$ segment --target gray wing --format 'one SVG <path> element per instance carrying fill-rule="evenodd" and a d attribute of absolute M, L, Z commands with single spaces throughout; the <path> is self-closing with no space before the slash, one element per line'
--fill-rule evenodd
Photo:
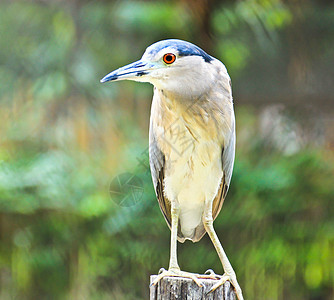
<path fill-rule="evenodd" d="M 157 142 L 156 137 L 153 131 L 151 125 L 149 136 L 150 134 L 149 140 L 150 138 L 149 147 L 149 159 L 152 179 L 155 191 L 160 208 L 163 215 L 169 227 L 171 227 L 171 208 L 170 201 L 168 201 L 164 194 L 164 174 L 165 158 L 163 153 L 160 149 Z"/>
<path fill-rule="evenodd" d="M 219 205 L 214 203 L 216 210 L 213 210 L 213 217 L 216 218 L 220 210 L 225 197 L 229 187 L 232 175 L 233 168 L 235 156 L 235 146 L 236 140 L 235 123 L 235 119 L 233 107 L 232 88 L 232 82 L 228 74 L 225 66 L 223 64 L 223 68 L 221 68 L 221 74 L 223 78 L 221 82 L 221 91 L 220 95 L 223 95 L 223 98 L 227 99 L 232 106 L 232 114 L 230 135 L 229 137 L 223 146 L 221 159 L 223 172 L 223 176 L 220 188 L 217 196 L 215 200 Z M 216 104 L 220 105 L 224 102 L 220 99 Z M 218 196 L 221 194 L 219 198 Z"/>
<path fill-rule="evenodd" d="M 213 202 L 213 220 L 217 217 L 221 209 L 229 187 L 232 175 L 233 168 L 235 155 L 235 122 L 234 120 L 229 142 L 225 146 L 222 150 L 222 163 L 223 175 L 220 187 L 216 197 Z"/>

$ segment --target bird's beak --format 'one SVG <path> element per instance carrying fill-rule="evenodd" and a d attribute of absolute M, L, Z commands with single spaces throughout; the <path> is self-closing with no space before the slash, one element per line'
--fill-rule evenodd
<path fill-rule="evenodd" d="M 108 74 L 99 81 L 102 83 L 109 81 L 126 80 L 143 81 L 141 77 L 148 74 L 154 67 L 154 64 L 140 60 L 120 68 Z"/>

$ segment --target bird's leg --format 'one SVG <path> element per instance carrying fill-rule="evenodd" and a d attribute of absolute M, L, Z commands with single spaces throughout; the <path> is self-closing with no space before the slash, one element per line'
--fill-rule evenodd
<path fill-rule="evenodd" d="M 173 201 L 171 207 L 171 234 L 170 255 L 169 270 L 173 270 L 178 271 L 180 270 L 177 260 L 177 233 L 178 229 L 179 213 L 180 212 L 179 205 L 176 201 Z"/>
<path fill-rule="evenodd" d="M 171 207 L 171 234 L 170 255 L 170 259 L 169 266 L 168 270 L 160 269 L 159 274 L 156 278 L 150 285 L 154 285 L 158 283 L 163 277 L 170 276 L 185 277 L 194 280 L 197 285 L 202 286 L 196 275 L 188 272 L 181 271 L 178 264 L 177 259 L 177 240 L 178 222 L 180 209 L 178 203 L 172 200 Z"/>
<path fill-rule="evenodd" d="M 237 281 L 235 273 L 221 244 L 215 231 L 213 226 L 212 209 L 212 201 L 206 201 L 203 219 L 204 226 L 217 252 L 223 266 L 224 274 L 219 280 L 211 289 L 209 293 L 213 291 L 223 284 L 228 280 L 234 286 L 238 300 L 243 300 L 242 291 Z M 212 271 L 211 274 L 212 276 Z"/>

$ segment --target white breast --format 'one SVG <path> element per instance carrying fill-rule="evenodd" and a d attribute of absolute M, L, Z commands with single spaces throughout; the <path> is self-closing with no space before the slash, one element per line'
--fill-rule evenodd
<path fill-rule="evenodd" d="M 166 160 L 165 171 L 165 193 L 167 198 L 178 202 L 180 207 L 180 219 L 181 231 L 185 238 L 192 238 L 195 229 L 202 221 L 205 200 L 213 200 L 216 194 L 220 184 L 222 176 L 222 167 L 221 160 L 222 148 L 217 139 L 211 139 L 217 134 L 209 134 L 207 131 L 207 126 L 203 127 L 195 118 L 192 123 L 179 116 L 163 134 L 164 153 L 169 153 Z M 211 122 L 208 118 L 205 122 Z"/>

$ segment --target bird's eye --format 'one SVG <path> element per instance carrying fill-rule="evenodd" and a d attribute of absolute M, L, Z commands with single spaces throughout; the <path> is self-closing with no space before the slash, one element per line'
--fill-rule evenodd
<path fill-rule="evenodd" d="M 172 53 L 168 53 L 163 56 L 163 60 L 166 64 L 170 64 L 174 62 L 176 60 L 176 56 Z"/>

